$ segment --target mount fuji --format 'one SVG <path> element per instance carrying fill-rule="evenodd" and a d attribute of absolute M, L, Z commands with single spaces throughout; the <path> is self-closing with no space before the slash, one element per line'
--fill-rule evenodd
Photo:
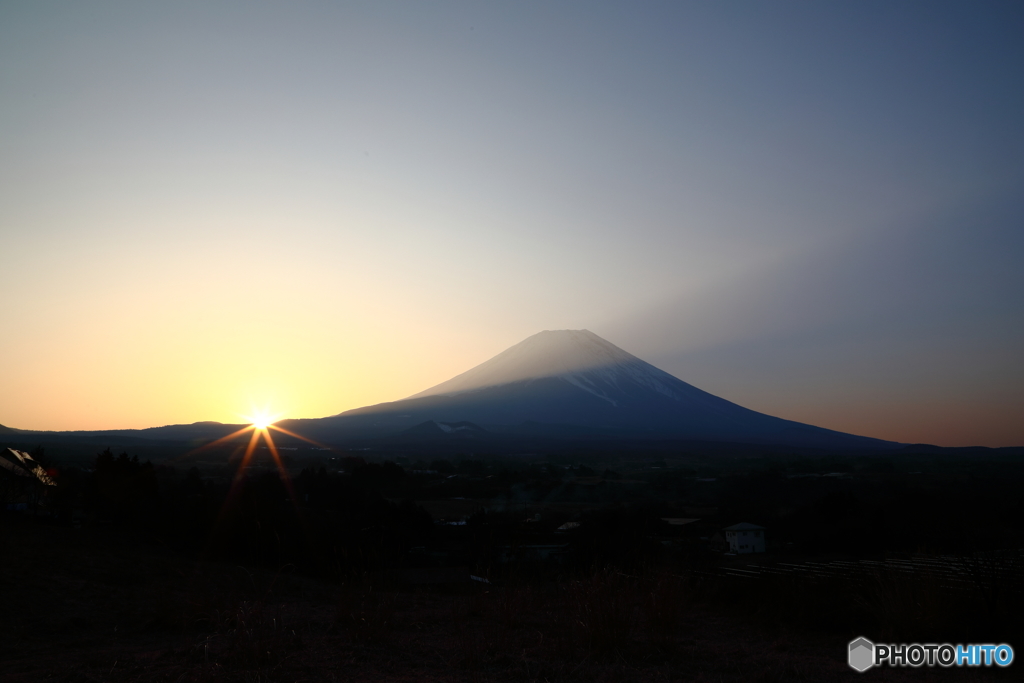
<path fill-rule="evenodd" d="M 587 330 L 557 330 L 537 333 L 476 367 L 406 399 L 355 409 L 329 418 L 287 421 L 296 431 L 331 442 L 345 437 L 390 436 L 412 429 L 409 435 L 448 432 L 446 425 L 469 423 L 477 430 L 492 433 L 528 435 L 647 438 L 766 444 L 833 449 L 866 449 L 893 448 L 899 444 L 834 431 L 758 413 L 701 390 L 636 357 Z"/>

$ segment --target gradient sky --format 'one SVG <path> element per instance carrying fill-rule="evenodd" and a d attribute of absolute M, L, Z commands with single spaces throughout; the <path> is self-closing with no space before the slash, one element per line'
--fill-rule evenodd
<path fill-rule="evenodd" d="M 411 395 L 469 368 L 542 329 L 585 328 L 701 388 L 761 412 L 867 436 L 944 445 L 1024 445 L 1024 5 L 1018 2 L 741 2 L 77 3 L 0 0 L 0 424 L 27 429 L 106 429 L 213 420 L 234 422 L 261 406 L 290 417 L 316 417 Z"/>

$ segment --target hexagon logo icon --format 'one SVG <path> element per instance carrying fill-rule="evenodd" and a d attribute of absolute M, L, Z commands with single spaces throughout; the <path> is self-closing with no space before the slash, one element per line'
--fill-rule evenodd
<path fill-rule="evenodd" d="M 874 644 L 865 638 L 859 637 L 849 643 L 848 658 L 848 662 L 850 667 L 859 672 L 863 672 L 872 667 L 874 663 Z"/>

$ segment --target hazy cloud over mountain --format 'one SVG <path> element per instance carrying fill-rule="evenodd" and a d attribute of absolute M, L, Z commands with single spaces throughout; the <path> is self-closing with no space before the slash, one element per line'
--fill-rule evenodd
<path fill-rule="evenodd" d="M 1024 275 L 1018 265 L 1024 204 L 1017 199 L 961 209 L 908 226 L 895 226 L 796 254 L 656 306 L 613 327 L 617 339 L 632 343 L 662 366 L 708 390 L 723 392 L 734 401 L 761 406 L 790 404 L 809 422 L 831 413 L 842 416 L 832 426 L 856 431 L 871 418 L 891 429 L 913 425 L 967 444 L 1000 432 L 1008 442 L 1016 436 L 1010 414 L 1024 403 L 1024 356 L 1013 350 L 1024 345 Z M 796 397 L 808 394 L 833 397 L 821 406 Z"/>

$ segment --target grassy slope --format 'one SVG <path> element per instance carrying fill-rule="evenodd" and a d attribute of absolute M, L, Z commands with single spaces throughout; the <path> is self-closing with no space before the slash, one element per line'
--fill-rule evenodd
<path fill-rule="evenodd" d="M 550 681 L 813 681 L 860 680 L 844 663 L 845 638 L 774 628 L 769 630 L 731 612 L 712 609 L 689 596 L 685 585 L 666 573 L 641 580 L 608 571 L 556 585 L 521 582 L 452 591 L 399 590 L 363 576 L 340 582 L 324 582 L 266 570 L 190 561 L 144 539 L 126 540 L 104 530 L 48 527 L 0 517 L 0 583 L 3 587 L 0 614 L 0 680 L 7 681 L 440 681 L 523 680 Z M 877 680 L 972 680 L 1010 672 L 946 670 L 872 671 Z"/>

